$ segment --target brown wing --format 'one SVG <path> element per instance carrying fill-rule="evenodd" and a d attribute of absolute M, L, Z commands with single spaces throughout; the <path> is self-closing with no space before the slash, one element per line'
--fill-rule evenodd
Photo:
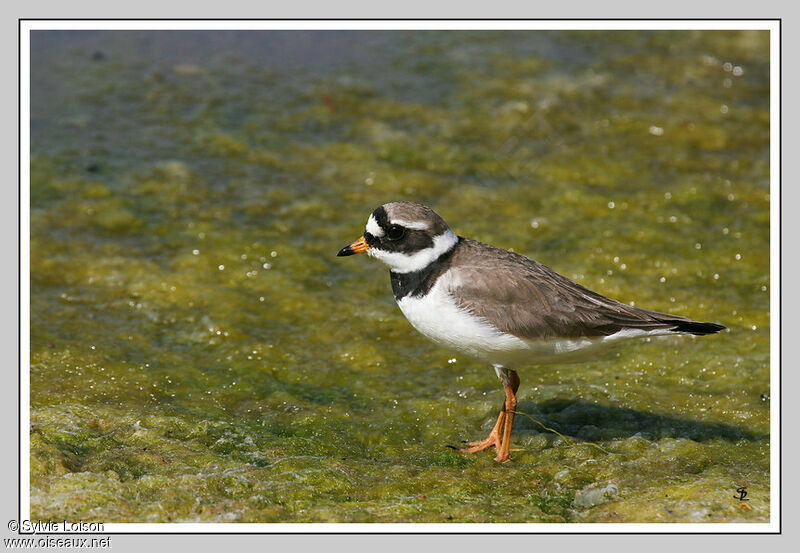
<path fill-rule="evenodd" d="M 605 297 L 574 282 L 543 265 L 523 256 L 468 239 L 461 239 L 450 268 L 452 277 L 450 292 L 460 307 L 489 321 L 502 331 L 527 339 L 537 339 L 553 337 L 579 337 L 608 336 L 625 329 L 657 330 L 661 329 L 700 334 L 716 333 L 724 327 L 710 323 L 699 323 L 683 317 L 636 308 Z"/>

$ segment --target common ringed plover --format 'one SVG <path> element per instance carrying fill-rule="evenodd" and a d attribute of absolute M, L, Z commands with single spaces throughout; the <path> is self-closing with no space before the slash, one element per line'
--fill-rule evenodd
<path fill-rule="evenodd" d="M 718 324 L 694 321 L 683 317 L 634 307 L 605 297 L 578 284 L 547 267 L 524 256 L 456 235 L 435 211 L 419 203 L 404 201 L 384 204 L 370 215 L 363 236 L 337 253 L 340 257 L 364 252 L 389 266 L 393 292 L 400 309 L 414 328 L 436 343 L 492 365 L 505 388 L 506 399 L 493 428 L 485 440 L 469 443 L 461 452 L 476 452 L 495 446 L 499 463 L 509 459 L 510 438 L 520 380 L 515 369 L 525 365 L 575 361 L 586 357 L 603 345 L 613 344 L 624 338 L 672 334 L 706 335 L 716 333 L 726 328 Z"/>

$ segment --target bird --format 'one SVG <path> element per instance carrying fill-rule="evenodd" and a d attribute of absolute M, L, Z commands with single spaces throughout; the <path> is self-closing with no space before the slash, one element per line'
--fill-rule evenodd
<path fill-rule="evenodd" d="M 542 365 L 590 359 L 601 348 L 635 337 L 678 334 L 691 335 L 714 334 L 726 328 L 722 325 L 639 308 L 608 298 L 581 285 L 528 257 L 455 234 L 441 216 L 423 204 L 407 201 L 385 203 L 370 213 L 363 236 L 338 251 L 338 257 L 365 253 L 389 266 L 392 291 L 400 310 L 416 330 L 435 343 L 492 366 L 501 382 L 506 396 L 495 424 L 486 439 L 467 443 L 459 452 L 472 453 L 495 447 L 497 463 L 510 460 L 510 443 L 520 380 L 517 369 L 530 365 Z"/>

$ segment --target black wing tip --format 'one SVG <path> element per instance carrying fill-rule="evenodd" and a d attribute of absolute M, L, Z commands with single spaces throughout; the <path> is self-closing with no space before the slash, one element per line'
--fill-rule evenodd
<path fill-rule="evenodd" d="M 683 332 L 695 335 L 703 335 L 714 334 L 726 329 L 726 327 L 715 323 L 705 322 L 690 321 L 674 320 L 676 321 L 668 321 L 675 324 L 675 327 L 670 330 L 674 332 Z"/>

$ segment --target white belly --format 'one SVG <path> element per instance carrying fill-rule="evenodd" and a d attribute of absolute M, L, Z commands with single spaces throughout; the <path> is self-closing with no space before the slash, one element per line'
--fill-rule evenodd
<path fill-rule="evenodd" d="M 448 293 L 443 288 L 442 283 L 444 279 L 440 278 L 427 295 L 420 297 L 407 296 L 397 301 L 400 309 L 415 329 L 435 343 L 489 363 L 503 364 L 498 358 L 529 351 L 526 342 L 512 335 L 501 332 L 486 322 L 459 308 Z"/>
<path fill-rule="evenodd" d="M 556 338 L 545 340 L 525 340 L 499 330 L 484 320 L 460 308 L 446 291 L 447 280 L 445 276 L 438 280 L 426 296 L 420 297 L 407 296 L 397 301 L 401 311 L 416 330 L 437 344 L 490 364 L 519 369 L 527 365 L 577 362 L 585 360 L 595 353 L 598 346 L 611 345 L 620 338 L 671 333 L 667 331 L 648 332 L 636 330 L 624 330 L 614 335 L 600 338 Z"/>

